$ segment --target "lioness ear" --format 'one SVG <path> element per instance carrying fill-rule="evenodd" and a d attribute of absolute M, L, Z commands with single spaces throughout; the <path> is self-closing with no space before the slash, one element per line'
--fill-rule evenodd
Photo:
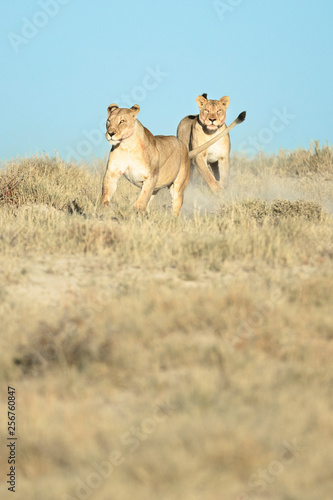
<path fill-rule="evenodd" d="M 134 113 L 136 115 L 138 114 L 140 110 L 140 106 L 137 104 L 136 104 L 132 106 L 131 109 Z"/>
<path fill-rule="evenodd" d="M 230 102 L 230 98 L 227 96 L 222 97 L 219 101 L 226 109 L 228 107 Z"/>
<path fill-rule="evenodd" d="M 110 115 L 114 110 L 119 108 L 120 107 L 116 104 L 110 104 L 108 107 L 108 115 Z"/>
<path fill-rule="evenodd" d="M 207 100 L 203 95 L 201 95 L 197 97 L 196 101 L 199 107 L 200 108 L 201 108 L 206 104 Z"/>

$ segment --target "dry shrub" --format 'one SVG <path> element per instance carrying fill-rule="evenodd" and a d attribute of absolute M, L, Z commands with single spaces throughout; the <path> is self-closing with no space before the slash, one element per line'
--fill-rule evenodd
<path fill-rule="evenodd" d="M 80 167 L 75 163 L 67 163 L 57 157 L 49 157 L 45 154 L 31 158 L 19 159 L 7 164 L 0 177 L 0 205 L 6 205 L 18 207 L 38 204 L 51 206 L 56 209 L 71 213 L 77 212 L 82 213 L 96 204 L 96 188 L 99 183 L 99 177 L 87 168 Z"/>
<path fill-rule="evenodd" d="M 298 200 L 294 202 L 287 200 L 280 200 L 278 199 L 273 201 L 270 207 L 270 212 L 273 217 L 303 217 L 307 219 L 315 221 L 319 221 L 322 217 L 324 213 L 323 209 L 318 203 L 307 201 L 302 200 Z"/>
<path fill-rule="evenodd" d="M 326 144 L 321 147 L 318 140 L 310 144 L 309 149 L 299 148 L 291 151 L 281 149 L 279 153 L 275 155 L 268 155 L 260 150 L 256 156 L 250 157 L 245 156 L 236 152 L 232 156 L 233 168 L 238 168 L 243 172 L 247 172 L 259 177 L 262 174 L 263 170 L 270 171 L 272 175 L 276 175 L 280 177 L 311 178 L 319 175 L 329 180 L 333 180 L 333 146 Z"/>
<path fill-rule="evenodd" d="M 266 218 L 272 218 L 276 221 L 281 218 L 285 218 L 289 217 L 294 218 L 304 218 L 309 220 L 318 221 L 325 215 L 325 212 L 319 204 L 314 202 L 302 200 L 291 201 L 289 200 L 276 199 L 271 202 L 254 199 L 250 199 L 228 205 L 221 206 L 220 213 L 223 217 L 232 217 L 237 220 L 241 217 L 247 217 L 252 218 L 261 223 Z"/>
<path fill-rule="evenodd" d="M 40 322 L 36 333 L 32 337 L 28 345 L 21 345 L 19 348 L 19 355 L 14 358 L 14 363 L 19 366 L 24 374 L 29 375 L 37 375 L 42 373 L 46 369 L 75 365 L 80 371 L 90 363 L 94 362 L 109 363 L 111 358 L 112 350 L 112 340 L 107 336 L 102 336 L 94 324 L 94 312 L 87 310 L 81 316 L 71 317 L 67 317 L 65 313 L 57 324 L 52 324 L 45 321 Z"/>
<path fill-rule="evenodd" d="M 293 151 L 288 151 L 280 152 L 275 164 L 275 168 L 280 175 L 301 176 L 307 176 L 315 174 L 321 174 L 332 179 L 333 169 L 333 148 L 327 144 L 321 147 L 320 148 L 319 141 L 315 141 L 308 149 L 297 149 Z"/>

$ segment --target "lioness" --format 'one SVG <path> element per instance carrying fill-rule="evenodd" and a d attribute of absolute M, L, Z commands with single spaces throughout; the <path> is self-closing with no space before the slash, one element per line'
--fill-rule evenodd
<path fill-rule="evenodd" d="M 125 108 L 119 108 L 117 104 L 111 104 L 108 108 L 107 128 L 106 137 L 112 148 L 110 152 L 103 183 L 101 202 L 103 206 L 108 205 L 112 196 L 116 189 L 118 179 L 123 175 L 136 186 L 141 188 L 141 192 L 134 206 L 137 211 L 145 211 L 151 197 L 164 187 L 168 187 L 171 193 L 173 214 L 178 216 L 183 202 L 184 192 L 190 177 L 190 160 L 186 146 L 176 136 L 155 136 L 136 119 L 141 107 L 136 104 L 129 109 Z"/>
<path fill-rule="evenodd" d="M 199 107 L 200 111 L 199 115 L 190 115 L 181 120 L 177 129 L 177 137 L 182 140 L 190 151 L 201 145 L 210 139 L 219 135 L 222 130 L 226 129 L 225 118 L 226 120 L 226 111 L 230 102 L 229 97 L 225 96 L 218 100 L 207 100 L 207 93 L 197 97 L 196 101 Z M 210 188 L 214 192 L 227 187 L 229 179 L 230 138 L 228 133 L 223 138 L 195 157 L 193 164 L 197 166 L 200 172 Z M 213 175 L 209 169 L 208 166 L 212 169 Z"/>
<path fill-rule="evenodd" d="M 184 193 L 190 177 L 190 159 L 199 154 L 229 132 L 232 128 L 245 119 L 245 112 L 241 113 L 231 125 L 208 142 L 189 152 L 185 144 L 175 136 L 155 136 L 136 119 L 141 108 L 136 104 L 130 108 L 119 108 L 117 104 L 111 104 L 108 108 L 108 116 L 106 125 L 107 131 L 105 135 L 108 141 L 112 145 L 103 181 L 101 203 L 104 207 L 109 204 L 110 200 L 116 189 L 118 179 L 123 175 L 136 186 L 141 188 L 141 192 L 134 206 L 137 211 L 145 211 L 152 196 L 165 186 L 170 189 L 172 200 L 173 215 L 179 215 L 183 201 Z"/>

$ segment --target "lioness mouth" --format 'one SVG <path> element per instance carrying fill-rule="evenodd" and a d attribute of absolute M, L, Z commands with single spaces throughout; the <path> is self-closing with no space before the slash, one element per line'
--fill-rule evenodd
<path fill-rule="evenodd" d="M 108 142 L 109 142 L 113 145 L 115 145 L 120 143 L 121 139 L 115 139 L 114 136 L 107 132 L 105 135 Z"/>

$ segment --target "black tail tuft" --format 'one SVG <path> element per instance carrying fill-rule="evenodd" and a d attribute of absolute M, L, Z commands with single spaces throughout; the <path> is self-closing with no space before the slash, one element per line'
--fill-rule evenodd
<path fill-rule="evenodd" d="M 202 96 L 203 97 L 206 99 L 207 99 L 207 93 L 203 93 Z"/>
<path fill-rule="evenodd" d="M 245 120 L 246 116 L 246 111 L 242 111 L 244 112 L 241 112 L 237 118 L 237 124 L 241 123 Z"/>

